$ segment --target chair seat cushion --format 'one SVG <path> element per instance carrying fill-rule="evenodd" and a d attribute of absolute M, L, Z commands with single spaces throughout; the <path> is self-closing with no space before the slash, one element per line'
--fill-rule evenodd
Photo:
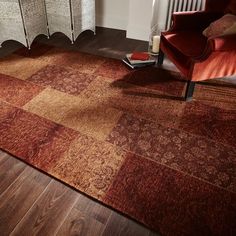
<path fill-rule="evenodd" d="M 206 46 L 207 41 L 207 37 L 203 36 L 201 31 L 197 31 L 185 30 L 187 31 L 170 32 L 164 32 L 163 34 L 164 40 L 165 40 L 167 44 L 169 44 L 174 48 L 180 52 L 183 56 L 192 58 L 201 56 Z"/>

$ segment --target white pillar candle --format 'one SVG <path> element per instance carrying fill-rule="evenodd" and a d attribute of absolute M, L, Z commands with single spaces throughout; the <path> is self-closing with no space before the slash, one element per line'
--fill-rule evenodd
<path fill-rule="evenodd" d="M 153 41 L 152 52 L 155 53 L 159 53 L 160 43 L 160 36 L 156 35 L 157 36 L 153 36 Z"/>

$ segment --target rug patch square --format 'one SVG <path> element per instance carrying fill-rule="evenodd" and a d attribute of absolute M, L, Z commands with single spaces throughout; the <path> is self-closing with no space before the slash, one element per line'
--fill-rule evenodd
<path fill-rule="evenodd" d="M 122 61 L 113 59 L 110 59 L 106 61 L 95 71 L 96 75 L 102 76 L 111 80 L 117 80 L 121 79 L 128 78 L 131 76 L 132 72 L 132 70 L 126 67 Z"/>
<path fill-rule="evenodd" d="M 179 117 L 179 123 L 178 128 L 194 134 L 207 137 L 215 141 L 236 147 L 235 139 L 236 129 L 236 110 L 230 109 L 227 110 L 198 102 L 195 102 L 190 104 L 186 104 L 181 117 Z"/>
<path fill-rule="evenodd" d="M 121 88 L 117 86 L 113 86 L 113 83 L 112 83 L 108 80 L 105 78 L 101 76 L 97 76 L 95 80 L 93 80 L 85 90 L 80 93 L 79 97 L 83 99 L 88 99 L 92 100 L 97 101 L 97 100 L 111 102 L 117 98 L 123 96 L 122 92 L 123 92 Z"/>
<path fill-rule="evenodd" d="M 120 149 L 108 143 L 98 141 L 90 137 L 86 136 L 80 136 L 71 143 L 68 150 L 64 153 L 57 165 L 53 167 L 49 172 L 58 178 L 63 180 L 67 183 L 83 192 L 85 192 L 90 195 L 99 199 L 106 194 L 106 192 L 111 184 L 119 169 L 125 159 L 126 153 Z"/>
<path fill-rule="evenodd" d="M 140 219 L 144 223 L 157 230 L 163 235 L 179 235 L 231 235 L 233 229 L 235 229 L 236 208 L 235 201 L 235 194 L 226 192 L 208 184 L 199 181 L 191 177 L 148 160 L 143 161 L 143 159 L 133 155 L 129 155 L 120 169 L 112 185 L 103 199 L 104 202 L 113 206 L 119 210 Z"/>
<path fill-rule="evenodd" d="M 90 75 L 78 72 L 79 71 L 69 68 L 63 68 L 58 66 L 52 65 L 54 66 L 49 66 L 45 67 L 29 78 L 28 81 L 45 86 L 46 86 L 59 90 L 59 91 L 74 95 L 78 95 L 82 91 L 93 81 L 94 77 L 93 75 Z"/>
<path fill-rule="evenodd" d="M 0 146 L 9 151 L 14 155 L 35 166 L 41 168 L 45 171 L 55 164 L 60 157 L 63 152 L 67 150 L 70 142 L 78 136 L 77 132 L 59 125 L 43 118 L 41 118 L 35 115 L 13 107 L 13 112 L 10 112 L 6 118 L 0 122 Z"/>
<path fill-rule="evenodd" d="M 17 106 L 22 106 L 24 105 L 34 97 L 40 93 L 44 88 L 40 86 L 17 79 L 6 75 L 0 74 L 0 98 L 5 101 Z"/>
<path fill-rule="evenodd" d="M 40 60 L 23 57 L 16 55 L 10 55 L 10 56 L 0 59 L 0 73 L 4 74 L 20 79 L 25 80 L 34 74 L 39 70 L 47 65 L 47 62 L 43 60 Z"/>
<path fill-rule="evenodd" d="M 107 104 L 98 100 L 83 99 L 79 97 L 73 96 L 57 91 L 53 89 L 47 89 L 44 91 L 24 106 L 24 109 L 63 125 L 69 127 L 82 133 L 93 137 L 99 140 L 105 140 L 123 113 L 120 111 L 111 107 Z"/>

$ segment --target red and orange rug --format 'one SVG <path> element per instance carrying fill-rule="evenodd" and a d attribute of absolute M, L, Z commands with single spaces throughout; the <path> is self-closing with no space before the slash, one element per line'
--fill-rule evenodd
<path fill-rule="evenodd" d="M 120 61 L 71 51 L 42 46 L 34 48 L 29 54 L 23 50 L 0 60 L 0 145 L 2 149 L 84 193 L 133 218 L 164 235 L 236 235 L 236 147 L 235 143 L 236 125 L 236 109 L 235 88 L 216 84 L 198 85 L 193 102 L 186 103 L 180 99 L 186 84 L 177 78 L 179 74 L 155 68 L 146 68 L 131 72 Z"/>

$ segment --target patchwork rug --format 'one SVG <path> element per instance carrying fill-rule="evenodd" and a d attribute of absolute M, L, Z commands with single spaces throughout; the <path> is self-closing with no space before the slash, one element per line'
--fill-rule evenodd
<path fill-rule="evenodd" d="M 132 71 L 125 67 L 120 61 L 72 51 L 68 51 L 43 45 L 36 45 L 30 52 L 22 49 L 0 61 L 0 147 L 11 154 L 107 205 L 135 219 L 163 235 L 236 235 L 236 147 L 235 143 L 236 125 L 236 102 L 235 87 L 228 85 L 212 82 L 198 85 L 194 94 L 195 100 L 187 103 L 181 100 L 185 87 L 185 82 L 180 80 L 180 74 L 152 67 Z"/>

